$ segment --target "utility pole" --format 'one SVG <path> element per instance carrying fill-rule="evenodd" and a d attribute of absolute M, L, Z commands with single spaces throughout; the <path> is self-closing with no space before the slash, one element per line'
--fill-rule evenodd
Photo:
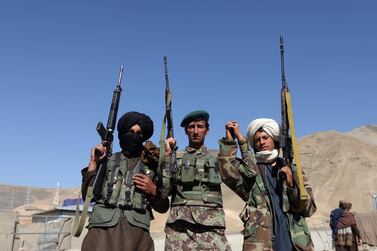
<path fill-rule="evenodd" d="M 59 188 L 60 184 L 61 183 L 57 182 L 56 192 L 55 195 L 54 200 L 52 204 L 52 206 L 56 208 L 57 207 L 59 206 Z"/>
<path fill-rule="evenodd" d="M 14 197 L 14 189 L 12 189 L 11 195 L 8 205 L 8 210 L 13 210 L 15 208 Z"/>
<path fill-rule="evenodd" d="M 30 206 L 30 198 L 31 188 L 32 187 L 28 186 L 25 197 L 24 207 L 27 208 L 31 207 Z"/>

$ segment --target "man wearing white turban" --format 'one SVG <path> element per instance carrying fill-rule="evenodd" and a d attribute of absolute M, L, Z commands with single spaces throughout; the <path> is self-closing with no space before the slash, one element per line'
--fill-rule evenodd
<path fill-rule="evenodd" d="M 278 155 L 278 151 L 277 149 L 279 146 L 278 141 L 279 143 L 279 133 L 280 129 L 278 123 L 271 119 L 261 118 L 253 121 L 248 125 L 247 133 L 247 137 L 250 145 L 253 149 L 256 149 L 256 145 L 262 144 L 263 143 L 267 143 L 269 138 L 273 141 L 274 145 L 271 144 L 261 147 L 263 149 L 259 149 L 255 150 L 257 162 L 271 163 L 275 161 Z M 258 135 L 256 143 L 254 141 L 254 137 L 257 133 Z M 291 175 L 287 169 L 287 175 Z"/>
<path fill-rule="evenodd" d="M 313 197 L 312 188 L 304 175 L 304 186 L 310 196 L 305 205 L 300 205 L 297 172 L 295 165 L 288 167 L 283 159 L 279 157 L 279 143 L 280 129 L 278 123 L 271 119 L 262 118 L 252 121 L 249 125 L 247 131 L 247 137 L 243 136 L 237 121 L 230 121 L 225 125 L 226 137 L 220 140 L 219 166 L 223 182 L 243 199 L 246 203 L 245 207 L 240 216 L 244 224 L 243 234 L 244 238 L 243 250 L 262 250 L 287 251 L 302 250 L 309 251 L 313 250 L 313 246 L 306 222 L 304 217 L 309 217 L 317 210 Z M 237 142 L 241 152 L 241 159 L 237 158 Z M 249 151 L 249 145 L 254 151 Z"/>

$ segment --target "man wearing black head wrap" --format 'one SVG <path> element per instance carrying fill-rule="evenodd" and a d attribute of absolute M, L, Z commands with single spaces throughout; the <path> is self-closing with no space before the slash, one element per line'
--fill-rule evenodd
<path fill-rule="evenodd" d="M 101 152 L 100 158 L 94 154 L 95 148 L 92 147 L 89 167 L 82 171 L 83 177 L 82 192 L 84 198 L 88 187 L 94 182 L 98 165 L 102 165 L 104 172 L 103 182 L 96 181 L 95 187 L 102 187 L 101 192 L 95 196 L 96 203 L 89 221 L 89 230 L 82 244 L 82 250 L 154 250 L 154 244 L 149 232 L 150 219 L 153 219 L 151 208 L 161 213 L 167 212 L 169 205 L 168 199 L 156 185 L 157 181 L 156 170 L 140 157 L 145 155 L 143 143 L 153 135 L 153 123 L 149 116 L 136 112 L 128 112 L 119 119 L 117 127 L 119 141 L 122 151 L 108 156 L 106 147 L 100 143 L 96 148 Z"/>
<path fill-rule="evenodd" d="M 153 122 L 150 117 L 144 114 L 136 112 L 128 112 L 120 118 L 117 126 L 119 142 L 123 152 L 130 156 L 139 156 L 143 148 L 143 142 L 147 140 L 152 136 L 153 132 Z M 138 133 L 131 129 L 136 125 L 142 130 Z"/>

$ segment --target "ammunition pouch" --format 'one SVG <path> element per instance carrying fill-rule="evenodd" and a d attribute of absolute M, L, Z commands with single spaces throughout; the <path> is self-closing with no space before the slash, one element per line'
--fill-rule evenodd
<path fill-rule="evenodd" d="M 215 207 L 222 206 L 221 184 L 222 182 L 220 173 L 215 161 L 215 158 L 207 154 L 206 156 L 185 153 L 182 158 L 177 159 L 179 168 L 180 170 L 177 179 L 177 193 L 172 200 L 172 205 L 191 205 Z"/>
<path fill-rule="evenodd" d="M 143 192 L 136 188 L 133 182 L 132 177 L 137 174 L 140 173 L 147 175 L 149 178 L 153 179 L 154 174 L 152 170 L 145 166 L 141 160 L 135 167 L 131 169 L 128 168 L 126 159 L 122 159 L 122 153 L 116 153 L 110 157 L 110 158 L 107 162 L 105 180 L 104 185 L 102 191 L 102 200 L 105 205 L 109 207 L 118 207 L 124 209 L 132 209 L 144 211 L 149 207 L 149 202 Z"/>

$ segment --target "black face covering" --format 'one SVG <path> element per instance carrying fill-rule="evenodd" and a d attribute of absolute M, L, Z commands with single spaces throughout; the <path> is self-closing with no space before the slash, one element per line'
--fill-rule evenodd
<path fill-rule="evenodd" d="M 143 136 L 143 141 L 147 140 L 152 136 L 153 132 L 153 122 L 150 118 L 150 117 L 144 114 L 136 112 L 128 112 L 123 115 L 118 121 L 117 127 L 119 140 L 123 134 L 125 134 L 136 124 L 140 126 Z"/>
<path fill-rule="evenodd" d="M 140 156 L 144 146 L 143 145 L 143 138 L 141 135 L 131 132 L 127 132 L 127 133 L 120 136 L 120 145 L 122 149 L 122 151 L 128 154 L 132 157 L 136 157 Z"/>

